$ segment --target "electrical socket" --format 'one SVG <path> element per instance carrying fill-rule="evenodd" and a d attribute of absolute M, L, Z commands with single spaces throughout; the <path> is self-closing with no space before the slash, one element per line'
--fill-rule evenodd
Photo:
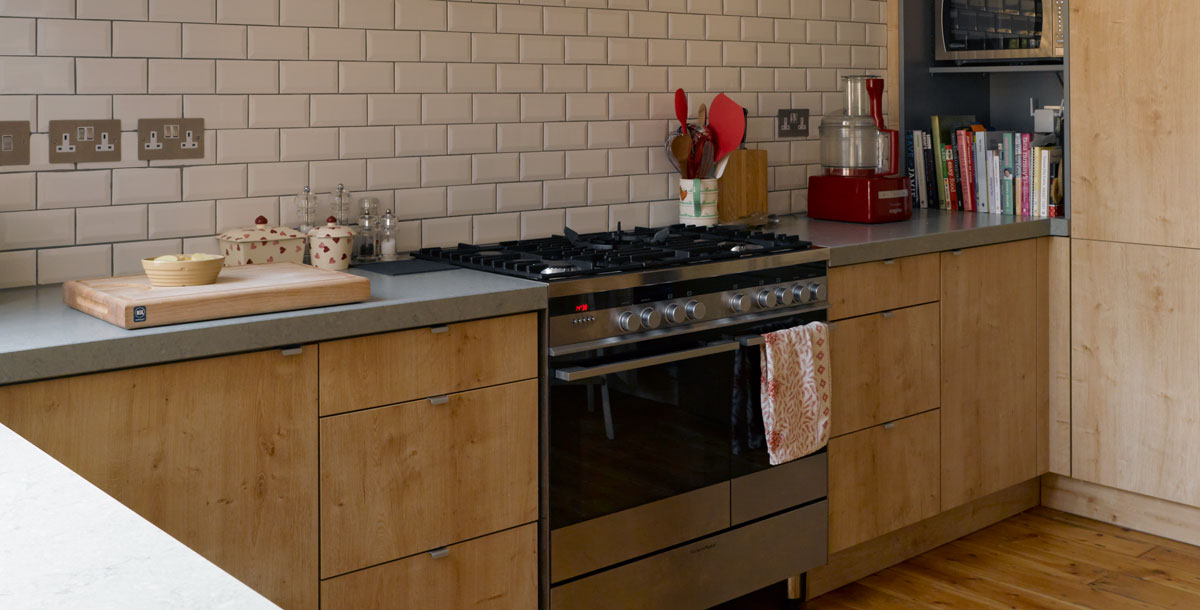
<path fill-rule="evenodd" d="M 0 121 L 0 166 L 19 165 L 30 165 L 30 121 Z"/>
<path fill-rule="evenodd" d="M 49 136 L 51 145 L 49 156 L 49 163 L 110 162 L 120 161 L 121 124 L 120 120 L 50 120 L 49 125 Z"/>
<path fill-rule="evenodd" d="M 161 160 L 196 159 L 204 157 L 204 118 L 166 118 L 162 119 L 138 119 L 138 159 L 143 160 Z"/>

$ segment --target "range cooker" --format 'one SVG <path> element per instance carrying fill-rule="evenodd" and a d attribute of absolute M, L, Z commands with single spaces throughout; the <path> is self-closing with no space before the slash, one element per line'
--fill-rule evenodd
<path fill-rule="evenodd" d="M 764 444 L 738 416 L 748 390 L 757 409 L 757 354 L 763 333 L 826 319 L 828 252 L 796 237 L 729 227 L 675 227 L 561 236 L 488 245 L 423 249 L 416 256 L 477 269 L 546 281 L 549 295 L 546 344 L 548 386 L 549 554 L 550 604 L 554 610 L 608 608 L 705 608 L 825 564 L 827 544 L 827 454 L 823 452 L 771 467 Z M 749 362 L 755 369 L 734 371 Z"/>

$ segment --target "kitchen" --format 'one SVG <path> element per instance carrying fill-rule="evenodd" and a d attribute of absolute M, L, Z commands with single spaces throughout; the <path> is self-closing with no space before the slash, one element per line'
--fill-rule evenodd
<path fill-rule="evenodd" d="M 576 0 L 532 4 L 418 0 L 3 0 L 0 7 L 0 372 L 0 484 L 2 488 L 0 607 L 578 608 L 830 607 L 1187 607 L 1195 600 L 1197 495 L 1187 467 L 1193 450 L 1195 336 L 1189 204 L 1192 115 L 1168 85 L 1188 75 L 1198 9 L 1174 0 L 1153 15 L 1128 13 L 1117 0 L 1025 3 L 894 0 Z M 773 419 L 757 384 L 768 337 L 797 328 L 827 329 L 832 408 L 815 446 L 788 460 L 748 431 Z M 1048 211 L 984 207 L 1020 191 L 974 187 L 969 140 L 960 163 L 921 165 L 913 136 L 930 133 L 987 142 L 991 133 L 1031 134 L 1030 147 L 1058 148 L 1064 163 L 1042 166 Z M 209 287 L 151 288 L 145 272 L 203 267 L 195 252 L 225 257 Z M 291 277 L 240 249 L 287 239 L 312 261 Z M 989 15 L 1042 36 L 976 52 Z M 339 269 L 346 233 L 377 225 L 379 240 L 348 269 Z M 716 133 L 712 155 L 668 155 L 671 141 Z M 959 171 L 960 209 L 944 209 L 935 182 Z M 867 148 L 824 148 L 863 133 Z M 1151 132 L 1113 117 L 1151 117 Z M 752 227 L 709 226 L 751 216 Z M 710 209 L 745 204 L 731 219 Z"/>

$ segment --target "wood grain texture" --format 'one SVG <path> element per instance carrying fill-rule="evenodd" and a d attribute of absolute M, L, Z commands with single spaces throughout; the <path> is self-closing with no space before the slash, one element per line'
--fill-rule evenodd
<path fill-rule="evenodd" d="M 320 415 L 328 415 L 538 377 L 538 345 L 537 313 L 510 316 L 457 323 L 442 327 L 424 328 L 325 342 L 320 345 Z"/>
<path fill-rule="evenodd" d="M 217 282 L 209 285 L 176 287 L 152 287 L 145 275 L 70 281 L 63 284 L 63 300 L 68 306 L 123 328 L 132 329 L 365 301 L 370 298 L 370 281 L 365 277 L 291 263 L 223 267 Z M 145 307 L 145 321 L 135 321 L 134 307 Z"/>
<path fill-rule="evenodd" d="M 158 527 L 287 610 L 315 610 L 317 606 L 317 407 L 315 397 L 317 362 L 316 346 L 306 346 L 300 355 L 286 356 L 274 350 L 0 387 L 0 421 Z"/>
<path fill-rule="evenodd" d="M 829 549 L 834 553 L 933 516 L 940 511 L 939 490 L 939 417 L 937 409 L 928 412 L 832 439 L 829 444 Z"/>
<path fill-rule="evenodd" d="M 1200 463 L 1200 329 L 1200 250 L 1088 241 L 1072 239 L 1072 476 L 1085 481 L 1200 507 L 1200 478 L 1195 476 L 1195 464 Z"/>
<path fill-rule="evenodd" d="M 1193 60 L 1200 52 L 1200 4 L 1191 0 L 1165 0 L 1155 3 L 1155 11 L 1130 11 L 1128 0 L 1092 0 L 1070 3 L 1072 176 L 1071 237 L 1159 245 L 1200 247 L 1200 203 L 1194 195 L 1200 191 L 1200 172 L 1196 172 L 1195 161 L 1200 155 L 1200 114 L 1195 111 L 1194 95 L 1200 83 L 1200 66 Z M 1114 117 L 1140 117 L 1135 121 L 1114 121 Z"/>
<path fill-rule="evenodd" d="M 1048 237 L 1038 239 L 1038 334 L 1037 338 L 1038 410 L 1038 474 L 1050 472 L 1069 476 L 1071 456 L 1070 355 L 1070 238 Z"/>
<path fill-rule="evenodd" d="M 831 555 L 827 564 L 808 573 L 808 594 L 810 599 L 879 571 L 1028 509 L 1038 504 L 1039 485 L 1037 480 L 1031 480 L 938 514 L 927 519 Z"/>
<path fill-rule="evenodd" d="M 831 416 L 831 435 L 838 436 L 939 407 L 939 362 L 940 348 L 939 305 L 932 303 L 920 306 L 854 318 L 837 322 L 831 330 L 832 384 L 835 403 Z"/>
<path fill-rule="evenodd" d="M 939 271 L 938 254 L 929 254 L 854 265 L 830 268 L 828 273 L 829 281 L 830 308 L 828 314 L 831 321 L 936 301 L 939 297 Z"/>
<path fill-rule="evenodd" d="M 1200 508 L 1057 475 L 1045 475 L 1042 480 L 1042 503 L 1049 508 L 1186 543 L 1200 545 Z"/>
<path fill-rule="evenodd" d="M 739 149 L 731 151 L 728 155 L 729 160 L 725 172 L 718 181 L 718 200 L 719 222 L 730 223 L 755 215 L 765 215 L 767 211 L 767 189 L 768 175 L 767 150 Z"/>
<path fill-rule="evenodd" d="M 942 461 L 942 505 L 943 511 L 1037 476 L 1036 331 L 1036 244 L 1035 239 L 941 253 L 941 290 L 942 350 L 941 357 Z"/>
<path fill-rule="evenodd" d="M 451 395 L 444 405 L 425 400 L 325 418 L 320 421 L 321 472 L 321 575 L 328 577 L 535 521 L 538 515 L 538 381 L 526 381 Z"/>
<path fill-rule="evenodd" d="M 321 610 L 516 610 L 537 608 L 538 602 L 537 547 L 537 526 L 530 524 L 451 546 L 446 557 L 436 558 L 424 553 L 321 582 Z"/>

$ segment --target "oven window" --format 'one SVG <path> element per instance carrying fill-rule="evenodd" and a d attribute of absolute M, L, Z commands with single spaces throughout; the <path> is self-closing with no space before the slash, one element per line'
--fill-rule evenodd
<path fill-rule="evenodd" d="M 600 376 L 575 382 L 554 382 L 550 389 L 551 447 L 551 527 L 559 528 L 725 481 L 730 478 L 731 408 L 733 352 L 725 352 Z M 638 354 L 624 354 L 624 359 L 642 356 Z"/>

